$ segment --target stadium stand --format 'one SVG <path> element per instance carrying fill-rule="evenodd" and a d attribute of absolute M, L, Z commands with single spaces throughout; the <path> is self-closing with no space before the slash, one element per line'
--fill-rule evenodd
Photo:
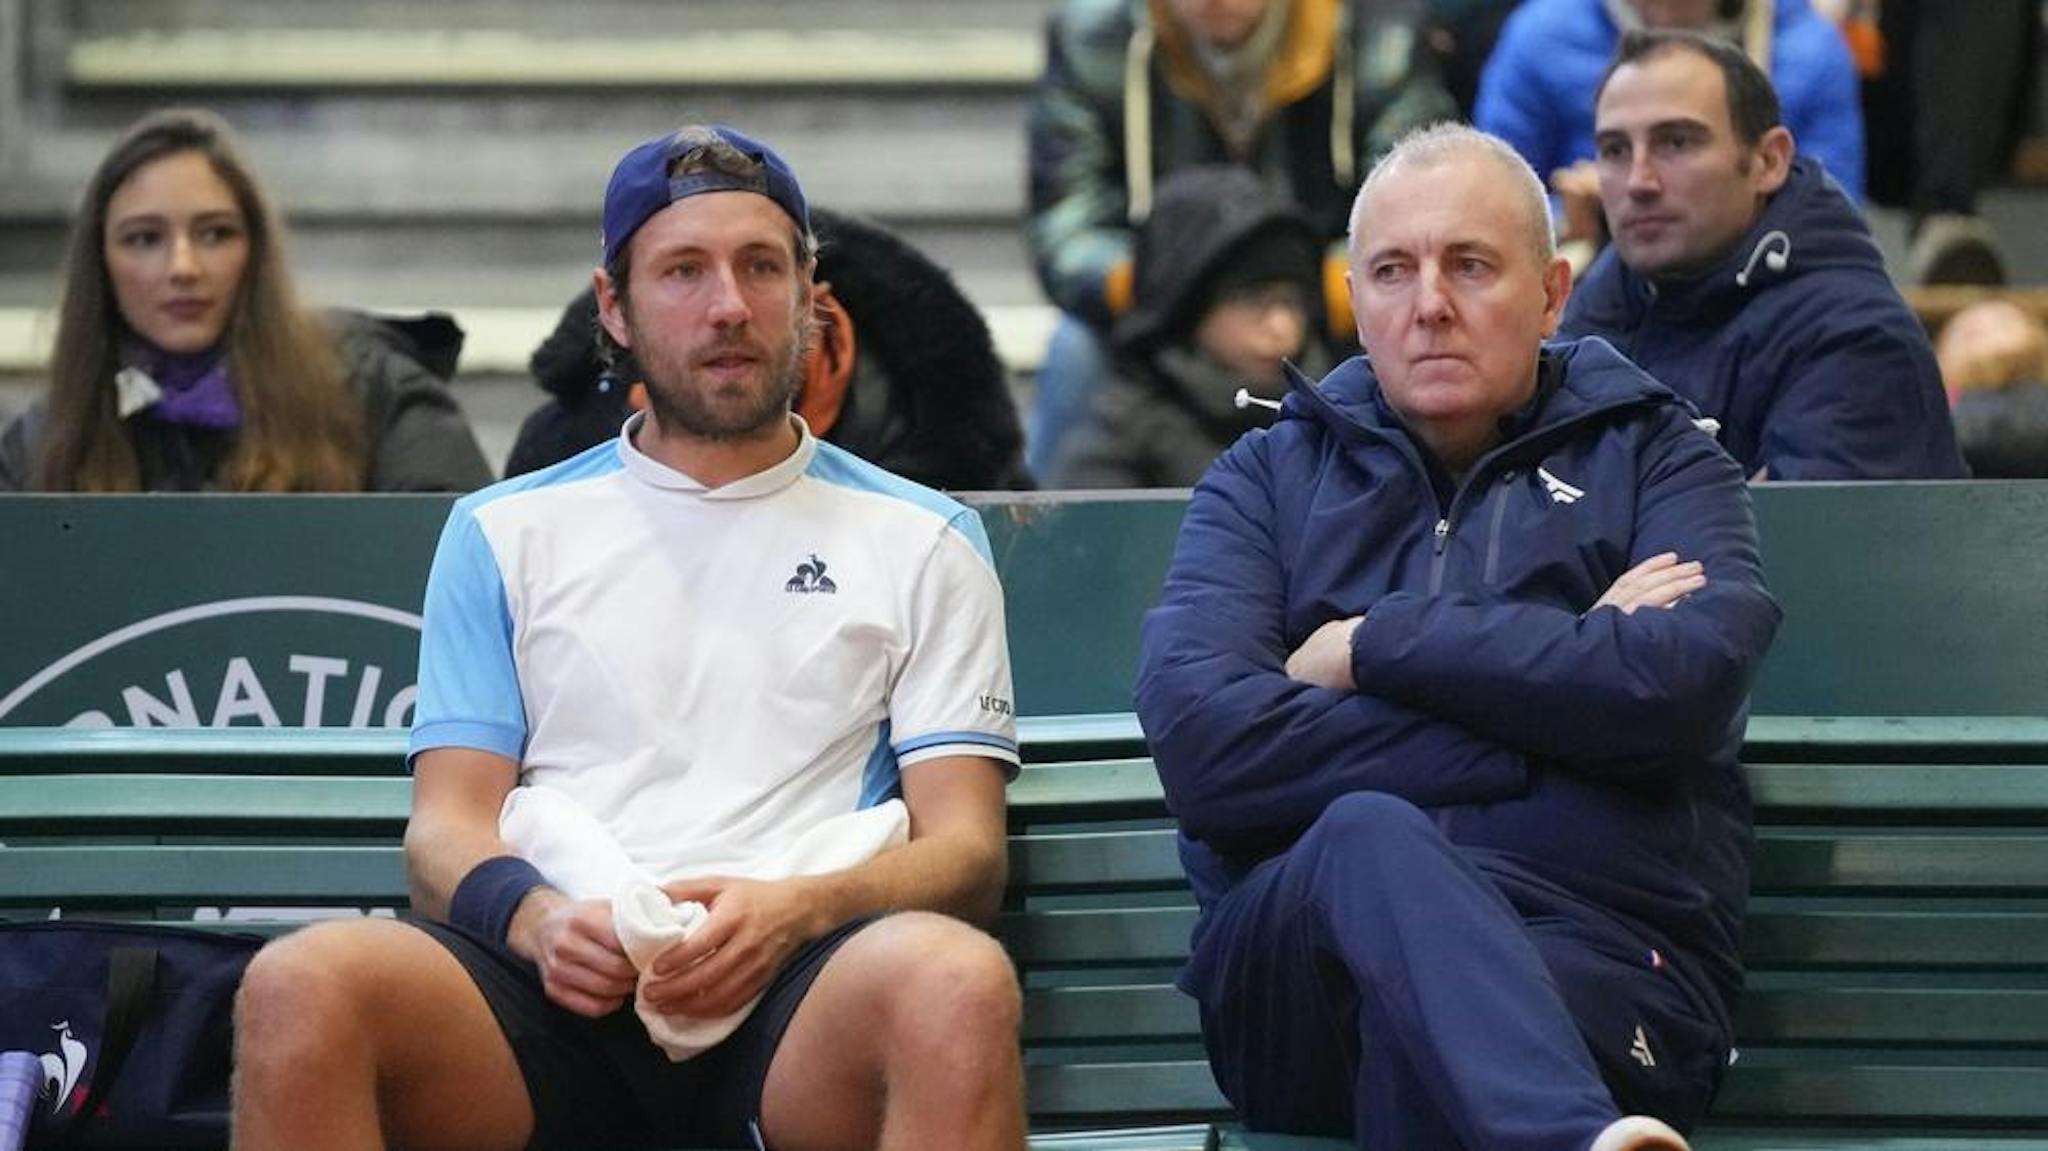
<path fill-rule="evenodd" d="M 800 169 L 817 203 L 878 218 L 949 268 L 989 318 L 1000 349 L 1026 387 L 1053 321 L 1023 254 L 1024 107 L 1043 54 L 1042 21 L 1058 0 L 694 0 L 686 25 L 660 0 L 447 0 L 427 6 L 398 0 L 159 0 L 0 0 L 0 221 L 0 410 L 21 407 L 45 354 L 59 249 L 79 187 L 112 134 L 146 108 L 173 102 L 204 102 L 233 121 L 295 231 L 295 264 L 315 301 L 399 312 L 451 311 L 468 332 L 461 395 L 495 460 L 538 395 L 525 383 L 525 360 L 593 265 L 597 195 L 611 163 L 626 145 L 686 116 L 728 120 L 771 140 Z M 2043 193 L 1995 190 L 1983 207 L 2004 240 L 2016 284 L 2039 284 L 2048 265 L 2048 229 L 2038 228 Z M 1877 230 L 1896 269 L 1905 255 L 1903 220 L 1882 218 Z"/>

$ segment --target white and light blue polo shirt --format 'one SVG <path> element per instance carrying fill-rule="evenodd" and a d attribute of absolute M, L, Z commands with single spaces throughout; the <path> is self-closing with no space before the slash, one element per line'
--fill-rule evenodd
<path fill-rule="evenodd" d="M 1018 760 L 1002 597 L 982 525 L 973 510 L 802 433 L 797 451 L 771 469 L 712 491 L 639 451 L 630 440 L 637 416 L 621 437 L 546 470 L 501 483 L 458 501 L 446 524 L 429 577 L 412 753 L 447 746 L 481 749 L 519 762 L 522 783 L 553 786 L 584 804 L 638 863 L 687 861 L 695 873 L 747 874 L 748 861 L 770 857 L 816 822 L 899 795 L 899 771 L 923 761 L 962 754 L 990 758 L 1014 772 Z"/>

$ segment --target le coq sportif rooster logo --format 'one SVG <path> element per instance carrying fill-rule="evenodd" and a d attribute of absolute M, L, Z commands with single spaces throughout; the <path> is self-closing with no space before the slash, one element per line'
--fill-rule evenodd
<path fill-rule="evenodd" d="M 837 586 L 825 573 L 827 564 L 814 553 L 810 553 L 807 562 L 799 563 L 794 574 L 785 584 L 785 592 L 797 594 L 836 594 Z"/>
<path fill-rule="evenodd" d="M 85 1044 L 73 1037 L 67 1020 L 52 1024 L 52 1030 L 58 1033 L 58 1052 L 40 1054 L 44 1082 L 40 1094 L 51 1099 L 50 1114 L 58 1114 L 69 1100 L 88 1062 L 88 1050 Z"/>

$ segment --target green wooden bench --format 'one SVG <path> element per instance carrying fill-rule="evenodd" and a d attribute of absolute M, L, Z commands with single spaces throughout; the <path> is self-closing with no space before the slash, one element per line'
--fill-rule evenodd
<path fill-rule="evenodd" d="M 2048 718 L 1758 719 L 1752 721 L 1746 755 L 1758 809 L 1757 867 L 1747 944 L 1752 986 L 1740 1019 L 1742 1049 L 1699 1145 L 1708 1151 L 1844 1148 L 1928 1151 L 1983 1147 L 2048 1151 L 2048 724 Z M 53 904 L 76 914 L 184 919 L 241 907 L 400 909 L 406 899 L 398 843 L 408 803 L 401 734 L 376 731 L 91 731 L 0 728 L 0 903 L 26 915 Z M 1129 715 L 1024 720 L 1028 764 L 1010 794 L 1012 885 L 1000 932 L 1024 979 L 1027 1080 L 1037 1147 L 1336 1149 L 1341 1143 L 1252 1135 L 1234 1129 L 1204 1064 L 1192 1004 L 1170 986 L 1194 917 L 1155 775 Z M 261 914 L 221 926 L 274 932 L 290 926 Z"/>
<path fill-rule="evenodd" d="M 1743 1049 L 1698 1145 L 1706 1151 L 2048 1151 L 2048 578 L 2048 484 L 1767 485 L 1754 492 L 1770 578 L 1788 619 L 1758 683 L 1745 757 L 1758 805 L 1757 869 L 1748 940 L 1751 986 L 1739 1023 Z M 1137 616 L 1152 602 L 1184 505 L 1176 493 L 1079 497 L 1045 493 L 980 501 L 1009 603 L 1027 769 L 1012 791 L 1013 886 L 1001 931 L 1026 982 L 1027 1063 L 1037 1147 L 1334 1151 L 1341 1144 L 1246 1134 L 1232 1127 L 1203 1063 L 1192 1005 L 1170 987 L 1193 918 L 1150 763 L 1133 721 L 1127 709 Z M 397 907 L 405 898 L 396 845 L 407 802 L 400 734 L 374 731 L 0 730 L 0 908 L 179 918 L 226 906 Z M 419 581 L 445 503 L 425 500 L 38 500 L 0 501 L 0 604 L 120 604 L 136 614 L 187 610 L 201 584 L 223 597 L 309 593 L 401 605 L 381 585 Z M 68 651 L 98 650 L 135 631 L 123 618 L 86 624 L 74 612 L 14 609 L 0 633 L 43 652 L 22 675 Z M 226 633 L 191 631 L 123 641 L 134 668 L 107 682 L 162 687 L 153 644 L 170 645 L 203 682 L 199 650 Z M 252 534 L 275 541 L 274 569 L 214 568 Z M 291 620 L 273 615 L 228 618 L 240 654 Z M 374 562 L 356 562 L 353 540 L 391 540 Z M 345 652 L 308 631 L 285 651 Z M 350 659 L 402 666 L 398 648 Z M 158 578 L 138 591 L 132 573 L 146 564 Z"/>

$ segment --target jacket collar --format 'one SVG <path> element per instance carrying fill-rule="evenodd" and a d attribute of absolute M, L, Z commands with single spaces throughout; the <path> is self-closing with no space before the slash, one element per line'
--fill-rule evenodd
<path fill-rule="evenodd" d="M 1502 441 L 1473 465 L 1474 472 L 1496 457 L 1519 450 L 1571 426 L 1624 407 L 1673 404 L 1689 410 L 1690 405 L 1633 364 L 1598 336 L 1544 343 L 1540 350 L 1538 393 L 1525 406 L 1501 418 Z M 1321 381 L 1314 381 L 1288 365 L 1289 393 L 1282 405 L 1280 420 L 1301 419 L 1320 424 L 1345 441 L 1355 443 L 1392 441 L 1406 446 L 1420 462 L 1428 457 L 1388 403 L 1368 359 L 1361 356 L 1346 360 Z"/>
<path fill-rule="evenodd" d="M 634 436 L 645 420 L 646 412 L 636 412 L 626 420 L 616 445 L 626 472 L 649 487 L 672 492 L 688 494 L 702 500 L 715 502 L 740 501 L 771 495 L 788 487 L 802 477 L 818 451 L 818 442 L 800 417 L 791 414 L 789 418 L 800 436 L 796 447 L 787 457 L 763 470 L 713 489 L 706 488 L 700 481 L 655 459 L 641 450 L 634 441 Z"/>

